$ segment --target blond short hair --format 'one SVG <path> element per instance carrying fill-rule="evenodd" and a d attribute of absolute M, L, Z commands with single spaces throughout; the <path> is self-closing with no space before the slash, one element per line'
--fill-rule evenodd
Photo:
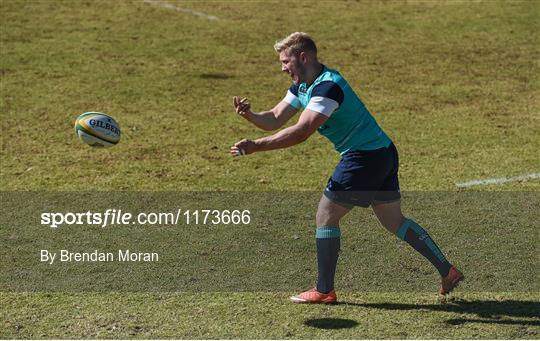
<path fill-rule="evenodd" d="M 313 40 L 307 33 L 301 32 L 294 32 L 282 40 L 275 42 L 274 49 L 279 53 L 288 48 L 293 55 L 298 55 L 302 52 L 308 51 L 317 54 L 317 48 Z"/>

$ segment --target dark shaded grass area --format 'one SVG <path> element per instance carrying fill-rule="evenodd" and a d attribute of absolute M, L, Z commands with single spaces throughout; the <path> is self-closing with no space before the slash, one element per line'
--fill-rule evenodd
<path fill-rule="evenodd" d="M 294 288 L 299 290 L 312 285 L 316 274 L 314 232 L 314 213 L 321 193 L 305 192 L 288 193 L 282 192 L 249 193 L 245 192 L 183 192 L 179 193 L 133 192 L 84 193 L 72 192 L 4 192 L 0 236 L 4 248 L 0 250 L 2 256 L 0 286 L 4 291 L 113 292 L 198 291 L 282 292 Z M 515 292 L 538 291 L 538 226 L 540 198 L 537 192 L 403 192 L 404 211 L 425 227 L 449 259 L 466 274 L 462 290 Z M 347 291 L 410 292 L 435 291 L 438 275 L 432 266 L 405 243 L 383 229 L 370 210 L 356 208 L 342 222 L 342 248 L 337 273 L 337 287 Z M 112 211 L 132 214 L 133 218 L 124 225 L 117 223 L 101 227 L 85 220 L 78 224 L 51 226 L 52 222 L 44 224 L 43 214 L 103 213 Z M 60 260 L 61 251 L 75 253 L 112 253 L 112 262 Z M 148 262 L 141 258 L 134 261 L 122 261 L 118 250 L 158 254 L 158 259 Z M 135 218 L 141 213 L 168 214 L 161 224 L 141 224 Z M 43 250 L 57 254 L 56 261 L 51 264 L 41 257 Z M 223 221 L 235 211 L 238 223 Z M 241 223 L 241 214 L 246 214 L 248 219 Z M 217 213 L 222 222 L 213 223 Z M 198 222 L 194 215 L 197 210 Z"/>

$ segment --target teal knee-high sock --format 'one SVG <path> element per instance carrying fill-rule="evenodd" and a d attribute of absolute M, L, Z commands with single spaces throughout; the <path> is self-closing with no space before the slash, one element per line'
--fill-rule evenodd
<path fill-rule="evenodd" d="M 334 280 L 340 246 L 340 239 L 341 233 L 339 227 L 332 227 L 325 226 L 317 228 L 316 233 L 317 256 L 318 266 L 318 271 L 317 290 L 323 293 L 327 293 L 334 289 Z"/>
<path fill-rule="evenodd" d="M 405 241 L 417 251 L 430 261 L 435 266 L 442 277 L 446 277 L 447 276 L 452 265 L 447 260 L 437 245 L 423 228 L 414 221 L 410 219 L 406 219 L 396 232 L 396 234 L 399 238 Z"/>

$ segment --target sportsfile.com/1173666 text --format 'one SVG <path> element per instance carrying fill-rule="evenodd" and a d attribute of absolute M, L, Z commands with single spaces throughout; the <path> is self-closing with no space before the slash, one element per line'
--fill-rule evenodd
<path fill-rule="evenodd" d="M 69 226 L 78 225 L 96 225 L 102 227 L 106 227 L 114 225 L 146 225 L 161 226 L 185 224 L 204 225 L 246 225 L 250 224 L 252 217 L 250 211 L 237 209 L 230 210 L 206 209 L 193 209 L 195 210 L 177 208 L 175 211 L 165 212 L 142 212 L 135 214 L 129 212 L 125 212 L 121 209 L 108 209 L 103 212 L 85 211 L 87 212 L 47 212 L 41 213 L 41 225 L 45 225 L 52 228 L 57 228 L 65 225 Z"/>

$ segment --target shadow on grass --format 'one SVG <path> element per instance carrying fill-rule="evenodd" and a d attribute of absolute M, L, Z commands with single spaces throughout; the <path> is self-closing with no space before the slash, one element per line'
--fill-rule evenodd
<path fill-rule="evenodd" d="M 467 323 L 473 323 L 496 324 L 515 325 L 526 326 L 540 326 L 540 320 L 508 320 L 500 319 L 502 320 L 492 319 L 451 319 L 446 321 L 447 324 L 454 325 L 461 325 Z"/>
<path fill-rule="evenodd" d="M 486 323 L 499 324 L 540 326 L 540 301 L 521 301 L 513 300 L 491 301 L 477 300 L 471 301 L 457 300 L 450 303 L 444 304 L 412 304 L 390 303 L 365 303 L 343 302 L 337 304 L 377 309 L 394 310 L 426 310 L 446 312 L 451 312 L 461 314 L 471 314 L 479 317 L 482 319 L 472 319 L 464 318 L 447 320 L 446 324 L 459 325 L 467 323 Z M 534 318 L 538 320 L 511 320 L 503 319 L 503 317 L 511 317 Z"/>
<path fill-rule="evenodd" d="M 315 319 L 305 320 L 304 324 L 311 327 L 322 329 L 345 329 L 352 328 L 358 325 L 358 322 L 353 320 L 348 319 L 330 318 L 322 318 L 320 319 Z"/>

